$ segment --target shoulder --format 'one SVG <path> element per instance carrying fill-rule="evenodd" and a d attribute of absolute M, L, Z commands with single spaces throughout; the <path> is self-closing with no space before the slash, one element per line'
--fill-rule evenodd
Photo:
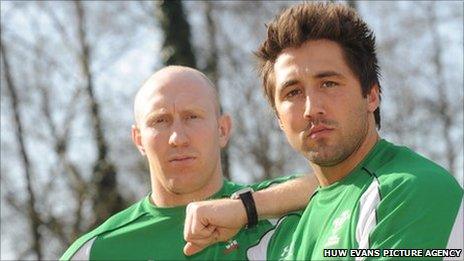
<path fill-rule="evenodd" d="M 115 214 L 109 218 L 102 224 L 96 228 L 77 239 L 67 250 L 59 260 L 69 260 L 85 245 L 99 235 L 122 227 L 130 223 L 135 220 L 141 216 L 145 213 L 142 206 L 143 200 L 142 200 L 129 207 Z"/>
<path fill-rule="evenodd" d="M 383 159 L 376 169 L 369 169 L 374 179 L 367 191 L 372 192 L 375 204 L 366 200 L 361 200 L 356 237 L 360 245 L 367 245 L 373 248 L 395 248 L 399 249 L 414 248 L 444 248 L 447 241 L 461 203 L 463 191 L 461 187 L 450 173 L 435 163 L 405 147 L 392 146 L 387 151 L 380 155 Z M 363 202 L 366 206 L 363 210 Z M 368 221 L 372 217 L 373 222 Z"/>
<path fill-rule="evenodd" d="M 401 206 L 411 210 L 423 211 L 420 209 L 426 209 L 429 211 L 444 211 L 455 212 L 459 206 L 462 199 L 463 192 L 462 188 L 451 174 L 439 165 L 411 150 L 405 147 L 392 146 L 393 153 L 389 153 L 390 157 L 383 162 L 383 164 L 373 171 L 377 178 L 381 203 L 381 208 L 388 212 Z"/>
<path fill-rule="evenodd" d="M 255 191 L 262 190 L 277 184 L 283 183 L 294 179 L 303 176 L 303 174 L 294 174 L 292 175 L 283 176 L 272 179 L 259 182 L 248 185 L 243 184 L 229 181 L 230 180 L 226 180 L 225 179 L 223 188 L 220 196 L 224 197 L 232 195 L 235 192 L 246 187 L 250 187 L 251 188 Z"/>
<path fill-rule="evenodd" d="M 457 197 L 462 194 L 462 189 L 453 176 L 446 170 L 434 162 L 405 147 L 394 146 L 395 152 L 392 157 L 376 170 L 375 174 L 378 178 L 380 185 L 381 192 L 387 193 L 393 191 L 405 190 L 410 194 L 419 194 L 425 196 L 430 196 L 432 191 L 436 194 L 441 193 L 436 197 L 443 197 L 453 195 Z"/>
<path fill-rule="evenodd" d="M 251 186 L 255 191 L 257 190 L 261 190 L 277 184 L 283 183 L 294 179 L 300 177 L 304 175 L 302 174 L 292 174 L 294 175 L 290 175 L 278 177 L 273 179 L 267 180 L 257 183 L 252 184 Z"/>
<path fill-rule="evenodd" d="M 234 194 L 232 193 L 243 188 L 247 187 L 246 185 L 239 183 L 233 182 L 225 179 L 223 187 L 224 191 L 224 194 Z"/>
<path fill-rule="evenodd" d="M 145 198 L 123 210 L 115 214 L 109 218 L 101 225 L 94 230 L 101 232 L 100 233 L 110 230 L 113 230 L 125 225 L 133 221 L 138 218 L 142 215 L 146 213 L 146 212 L 143 207 L 143 202 Z"/>
<path fill-rule="evenodd" d="M 232 195 L 235 192 L 246 187 L 250 187 L 251 188 L 255 191 L 262 190 L 277 184 L 283 183 L 294 179 L 300 177 L 304 176 L 304 174 L 294 174 L 292 175 L 282 176 L 272 179 L 266 180 L 248 185 L 233 182 L 226 180 L 224 182 L 223 190 L 222 196 Z"/>

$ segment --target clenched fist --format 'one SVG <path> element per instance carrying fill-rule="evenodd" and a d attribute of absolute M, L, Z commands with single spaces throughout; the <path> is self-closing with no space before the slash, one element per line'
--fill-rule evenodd
<path fill-rule="evenodd" d="M 197 253 L 209 246 L 218 242 L 224 242 L 236 235 L 241 228 L 247 224 L 247 218 L 245 209 L 240 199 L 219 199 L 218 200 L 214 200 L 195 202 L 188 204 L 186 210 L 186 217 L 184 227 L 184 238 L 187 242 L 184 248 L 184 254 L 189 256 Z"/>

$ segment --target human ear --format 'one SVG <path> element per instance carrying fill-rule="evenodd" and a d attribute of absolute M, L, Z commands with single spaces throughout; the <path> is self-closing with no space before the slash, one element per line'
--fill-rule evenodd
<path fill-rule="evenodd" d="M 380 104 L 380 90 L 378 85 L 376 83 L 371 89 L 367 95 L 368 109 L 368 111 L 373 113 L 379 106 Z"/>
<path fill-rule="evenodd" d="M 146 155 L 145 150 L 142 144 L 141 140 L 141 136 L 140 131 L 136 125 L 132 125 L 131 128 L 131 132 L 132 140 L 135 145 L 143 157 L 144 156 Z"/>
<path fill-rule="evenodd" d="M 223 114 L 225 115 L 221 115 L 218 119 L 219 137 L 219 143 L 222 149 L 223 148 L 227 145 L 227 144 L 230 137 L 230 134 L 232 126 L 232 121 L 230 115 L 226 114 Z"/>
<path fill-rule="evenodd" d="M 284 131 L 284 127 L 282 122 L 280 118 L 278 116 L 277 118 L 278 124 L 281 130 Z"/>
<path fill-rule="evenodd" d="M 281 130 L 284 131 L 284 126 L 281 119 L 280 118 L 278 113 L 276 109 L 274 109 L 274 112 L 277 118 L 278 124 Z"/>

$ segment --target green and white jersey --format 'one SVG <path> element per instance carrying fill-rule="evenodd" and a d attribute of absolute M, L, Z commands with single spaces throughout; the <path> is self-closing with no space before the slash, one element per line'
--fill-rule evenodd
<path fill-rule="evenodd" d="M 261 220 L 256 227 L 249 229 L 243 229 L 232 239 L 224 243 L 218 243 L 207 248 L 198 254 L 188 257 L 183 254 L 183 248 L 185 244 L 183 237 L 183 230 L 185 215 L 185 206 L 168 208 L 157 207 L 152 204 L 147 195 L 144 199 L 110 218 L 99 227 L 78 239 L 65 253 L 60 260 L 214 260 L 247 260 L 247 249 L 262 243 L 265 235 L 273 234 L 280 229 L 275 220 Z M 236 191 L 245 187 L 225 180 L 221 190 L 213 195 L 211 199 L 230 197 Z M 283 182 L 296 176 L 288 176 L 250 186 L 255 190 L 263 189 L 273 184 Z M 267 243 L 273 246 L 272 252 L 279 256 L 285 246 L 279 244 L 274 247 L 272 240 Z M 261 260 L 267 258 L 267 250 L 266 250 L 253 257 Z M 298 219 L 292 225 L 286 227 L 292 229 L 291 233 L 296 227 Z M 288 246 L 291 240 L 288 239 Z M 281 223 L 286 219 L 282 219 Z"/>
<path fill-rule="evenodd" d="M 291 248 L 285 259 L 290 260 L 308 260 L 341 259 L 340 255 L 331 258 L 328 249 L 378 249 L 382 254 L 384 249 L 427 249 L 462 248 L 462 206 L 463 190 L 453 177 L 444 169 L 407 148 L 396 146 L 384 140 L 380 140 L 358 166 L 345 178 L 326 187 L 318 188 L 304 212 L 293 237 Z M 363 259 L 347 255 L 342 259 Z M 381 255 L 373 259 L 392 258 Z M 461 206 L 461 213 L 457 214 Z"/>

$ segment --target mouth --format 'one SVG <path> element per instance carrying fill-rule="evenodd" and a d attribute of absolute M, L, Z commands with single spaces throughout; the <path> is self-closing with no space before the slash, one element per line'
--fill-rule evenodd
<path fill-rule="evenodd" d="M 171 163 L 185 163 L 193 161 L 197 158 L 193 156 L 173 156 L 175 157 L 171 157 L 168 161 Z"/>
<path fill-rule="evenodd" d="M 324 135 L 328 134 L 335 129 L 326 126 L 320 125 L 319 126 L 315 126 L 311 128 L 307 136 L 308 137 L 312 139 L 316 139 L 323 136 Z"/>

